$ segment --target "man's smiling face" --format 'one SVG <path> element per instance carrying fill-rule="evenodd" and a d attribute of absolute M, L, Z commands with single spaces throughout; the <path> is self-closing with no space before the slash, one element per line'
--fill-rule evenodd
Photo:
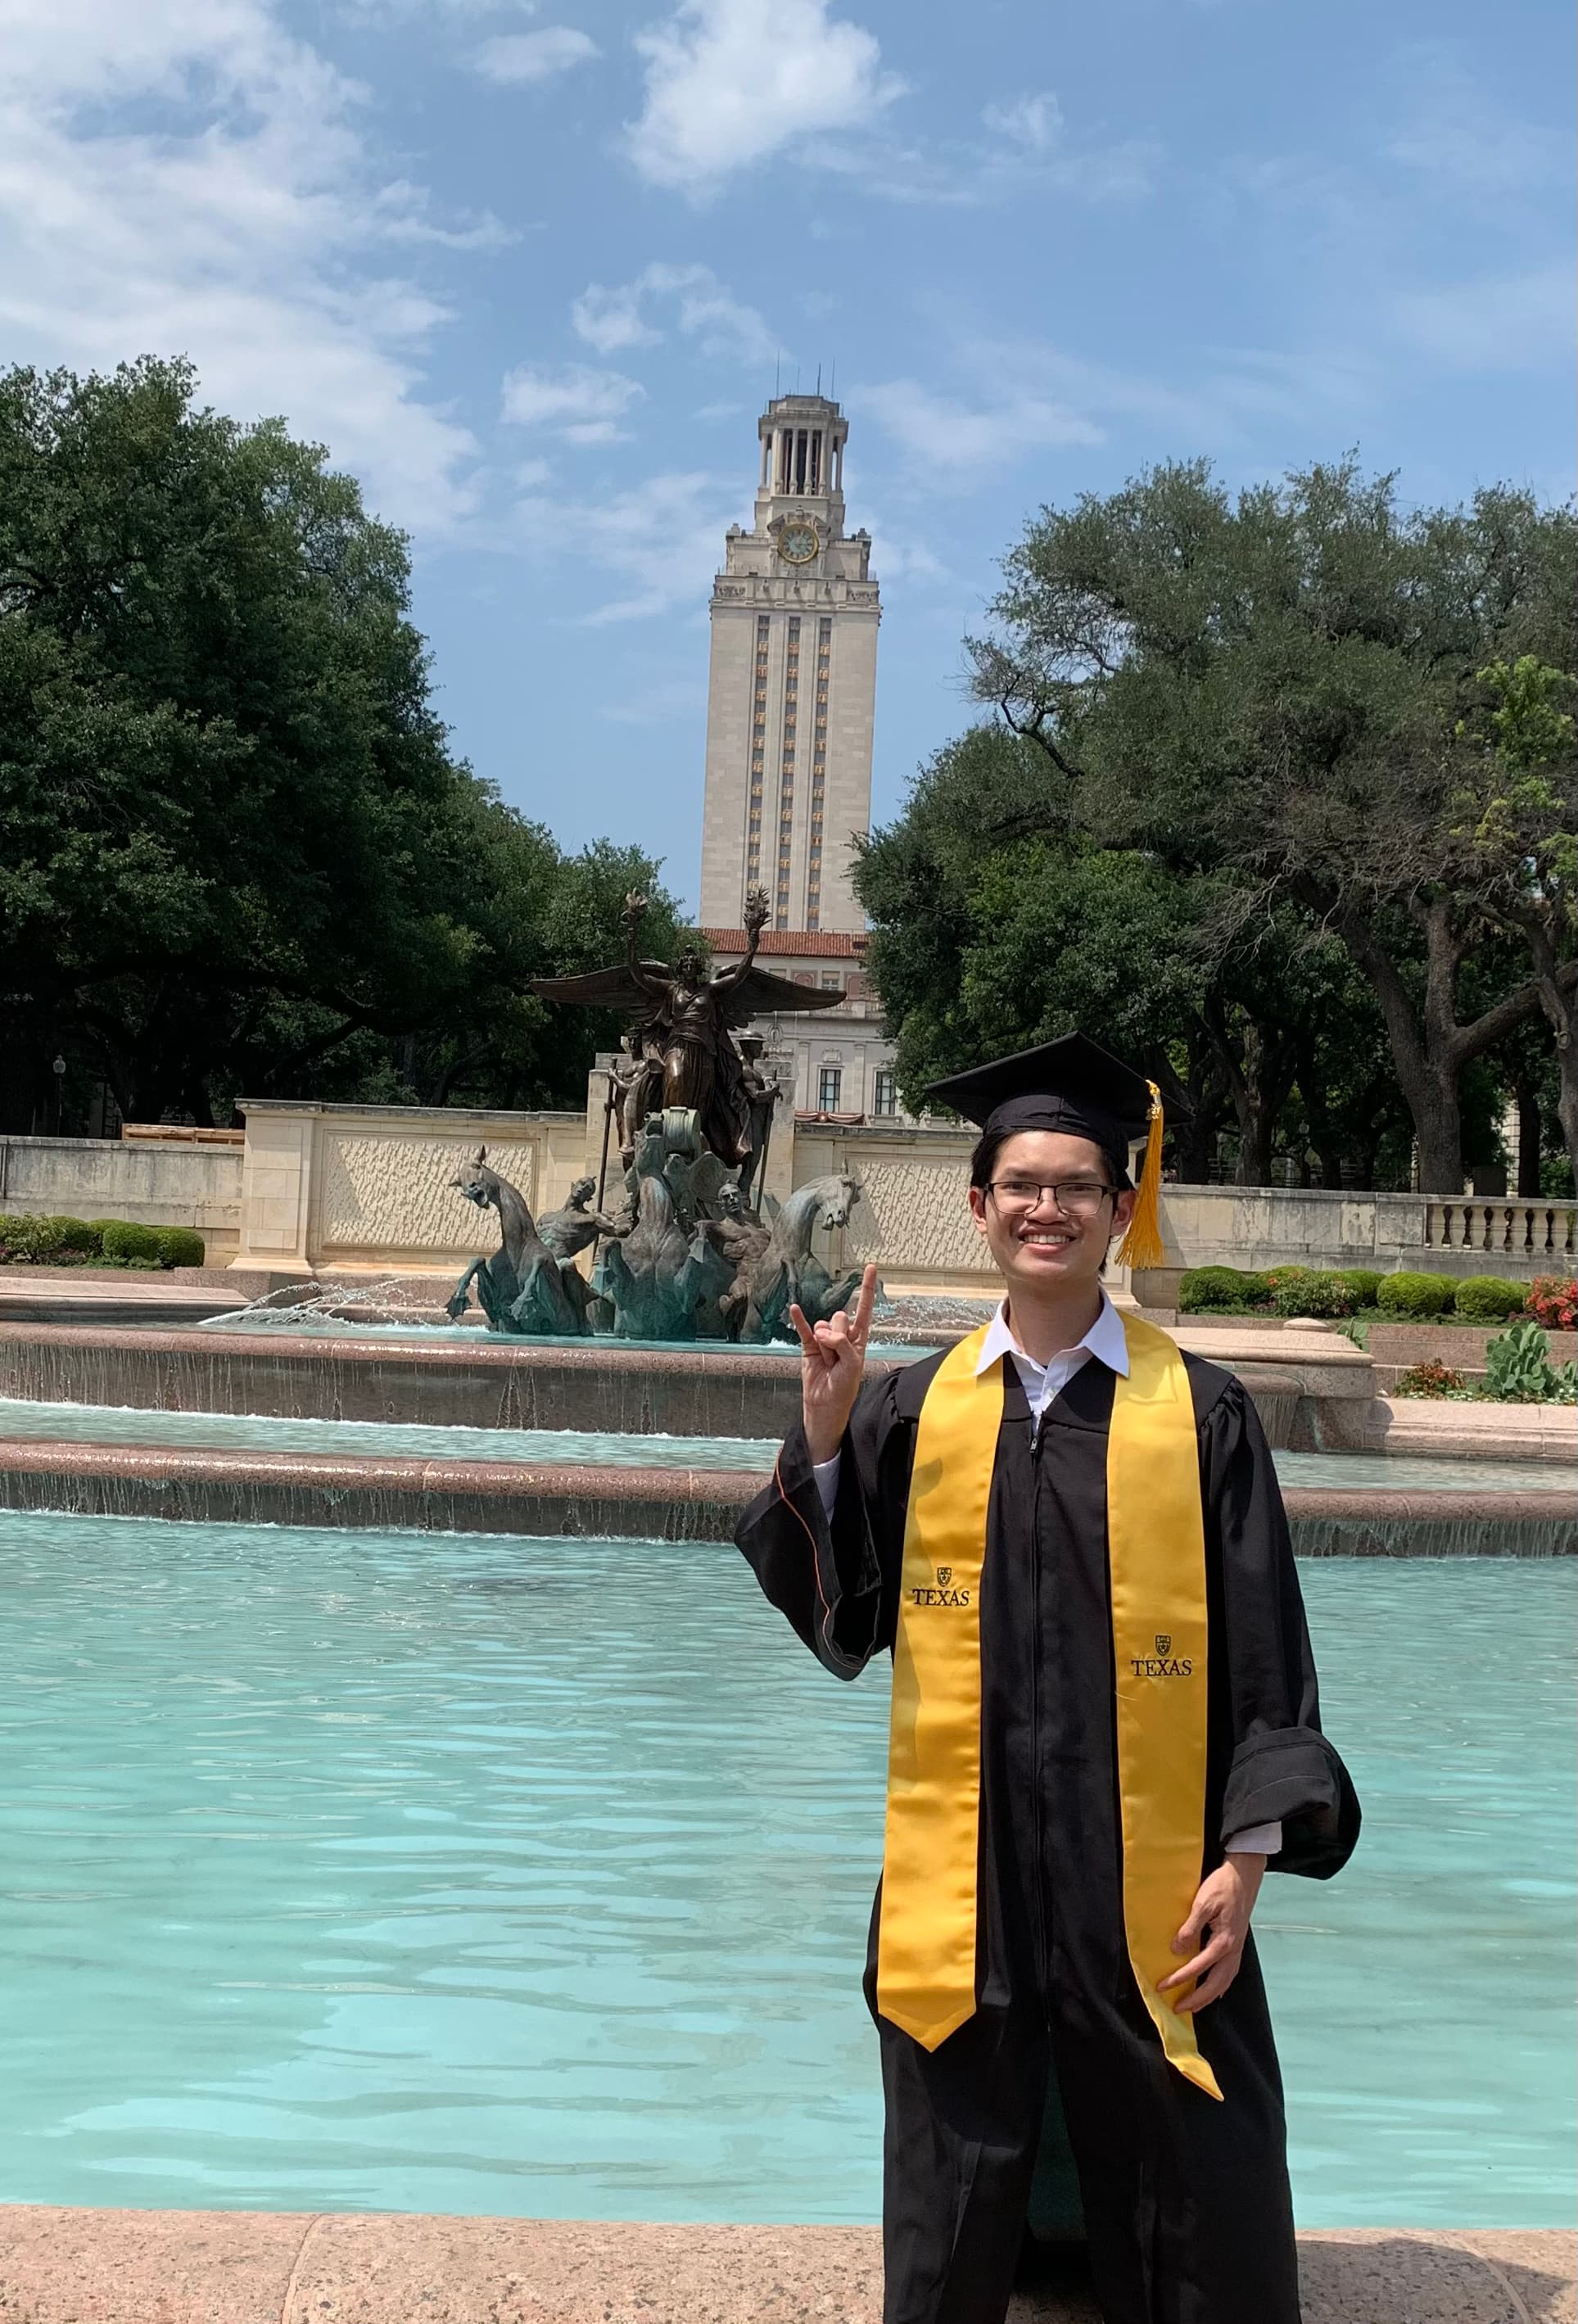
<path fill-rule="evenodd" d="M 1067 1209 L 1058 1206 L 1048 1190 L 1053 1185 L 1087 1192 L 1113 1184 L 1109 1164 L 1093 1141 L 1063 1132 L 1034 1130 L 1017 1133 L 1004 1141 L 992 1167 L 992 1189 L 970 1188 L 970 1208 L 995 1263 L 1012 1289 L 1095 1285 L 1112 1235 L 1126 1227 L 1135 1202 L 1132 1189 Z"/>

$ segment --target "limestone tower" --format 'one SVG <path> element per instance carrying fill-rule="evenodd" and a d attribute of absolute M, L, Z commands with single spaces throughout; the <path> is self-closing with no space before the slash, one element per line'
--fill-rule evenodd
<path fill-rule="evenodd" d="M 737 927 L 747 888 L 766 887 L 775 930 L 861 931 L 865 924 L 850 886 L 851 835 L 869 829 L 879 590 L 870 573 L 870 536 L 845 533 L 842 465 L 848 424 L 835 402 L 818 394 L 775 397 L 759 421 L 761 456 L 752 529 L 730 527 L 712 598 L 700 918 L 703 927 Z"/>

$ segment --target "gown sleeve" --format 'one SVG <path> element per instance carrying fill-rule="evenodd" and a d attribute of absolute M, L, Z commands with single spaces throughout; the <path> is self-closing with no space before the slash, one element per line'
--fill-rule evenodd
<path fill-rule="evenodd" d="M 1317 1682 L 1286 1514 L 1269 1448 L 1250 1395 L 1235 1378 L 1219 1397 L 1204 1423 L 1202 1451 L 1205 1502 L 1220 1553 L 1233 1745 L 1223 1799 L 1222 1839 L 1255 1825 L 1280 1821 L 1284 1844 L 1269 1868 L 1323 1878 L 1338 1872 L 1352 1851 L 1360 1831 L 1360 1803 L 1341 1757 L 1321 1731 Z"/>
<path fill-rule="evenodd" d="M 834 1509 L 825 1513 L 803 1429 L 797 1424 L 784 1442 L 771 1481 L 743 1512 L 734 1536 L 768 1598 L 828 1670 L 842 1679 L 854 1679 L 872 1655 L 893 1646 L 914 1425 L 899 1414 L 895 1372 L 863 1385 L 844 1441 Z"/>

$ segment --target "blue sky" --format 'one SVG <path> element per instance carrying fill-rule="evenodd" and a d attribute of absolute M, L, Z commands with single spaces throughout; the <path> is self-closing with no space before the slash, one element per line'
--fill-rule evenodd
<path fill-rule="evenodd" d="M 363 478 L 371 505 L 413 535 L 417 616 L 431 641 L 438 702 L 471 763 L 570 845 L 607 831 L 665 854 L 670 883 L 693 900 L 699 844 L 707 592 L 726 523 L 749 519 L 758 410 L 774 386 L 831 377 L 850 417 L 849 522 L 869 526 L 886 603 L 879 678 L 876 816 L 891 816 L 918 763 L 964 721 L 959 642 L 993 590 L 995 562 L 1036 505 L 1113 486 L 1149 461 L 1204 452 L 1235 482 L 1357 447 L 1416 501 L 1455 498 L 1501 476 L 1562 496 L 1571 489 L 1571 11 L 1551 0 L 1460 1 L 1108 0 L 1100 8 L 996 0 L 8 0 L 0 16 L 0 359 L 103 367 L 142 351 L 190 354 L 210 400 L 244 418 L 278 410 Z"/>

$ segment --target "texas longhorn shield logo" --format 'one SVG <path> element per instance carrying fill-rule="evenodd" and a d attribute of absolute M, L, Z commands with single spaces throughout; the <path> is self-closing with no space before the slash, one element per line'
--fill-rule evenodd
<path fill-rule="evenodd" d="M 950 1582 L 953 1570 L 951 1565 L 939 1565 L 937 1569 L 937 1579 L 938 1586 L 944 1589 L 947 1588 Z"/>
<path fill-rule="evenodd" d="M 1159 1633 L 1155 1635 L 1155 1646 L 1158 1655 L 1164 1658 L 1169 1655 L 1173 1643 L 1171 1634 Z"/>

